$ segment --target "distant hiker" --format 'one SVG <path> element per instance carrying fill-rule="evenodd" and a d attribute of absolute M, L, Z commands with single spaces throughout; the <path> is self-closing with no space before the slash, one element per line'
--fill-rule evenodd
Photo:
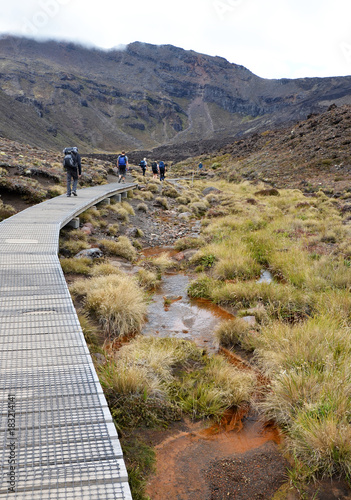
<path fill-rule="evenodd" d="M 160 160 L 159 165 L 160 181 L 163 181 L 165 178 L 166 165 L 162 160 L 161 162 Z"/>
<path fill-rule="evenodd" d="M 153 175 L 153 179 L 157 179 L 158 171 L 158 165 L 156 161 L 155 161 L 153 162 L 152 162 L 151 166 Z"/>
<path fill-rule="evenodd" d="M 64 154 L 63 165 L 67 173 L 67 197 L 70 197 L 72 195 L 77 196 L 77 190 L 78 180 L 81 176 L 81 158 L 78 152 L 78 147 L 72 147 L 70 148 L 65 148 L 63 151 Z M 71 188 L 71 186 L 73 180 L 73 184 Z"/>
<path fill-rule="evenodd" d="M 124 184 L 125 180 L 126 171 L 128 167 L 128 157 L 126 156 L 124 151 L 123 150 L 120 156 L 119 154 L 117 161 L 117 165 L 119 177 L 118 183 L 122 182 L 121 181 L 121 179 Z"/>
<path fill-rule="evenodd" d="M 140 161 L 139 166 L 142 168 L 143 176 L 145 176 L 145 172 L 147 167 L 147 162 L 145 157 L 144 159 Z"/>

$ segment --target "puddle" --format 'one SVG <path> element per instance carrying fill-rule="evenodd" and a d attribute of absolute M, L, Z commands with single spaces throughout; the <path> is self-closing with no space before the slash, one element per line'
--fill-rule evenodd
<path fill-rule="evenodd" d="M 142 255 L 147 258 L 153 257 L 157 257 L 163 253 L 167 253 L 171 258 L 179 252 L 172 247 L 160 247 L 154 246 L 156 247 L 151 247 L 145 248 L 141 251 Z"/>
<path fill-rule="evenodd" d="M 188 427 L 186 431 L 174 433 L 155 447 L 157 458 L 157 473 L 149 481 L 146 492 L 153 500 L 175 499 L 188 500 L 202 500 L 209 497 L 208 484 L 204 476 L 204 472 L 213 461 L 227 459 L 260 447 L 269 442 L 280 444 L 280 435 L 276 429 L 264 426 L 256 417 L 250 416 L 244 420 L 241 431 L 233 430 L 212 434 L 206 430 L 198 429 L 199 424 L 187 423 Z"/>
<path fill-rule="evenodd" d="M 148 321 L 144 326 L 141 334 L 146 335 L 160 337 L 172 337 L 185 339 L 194 341 L 198 347 L 206 349 L 208 353 L 214 353 L 218 351 L 218 346 L 214 338 L 214 331 L 217 325 L 223 320 L 228 319 L 232 319 L 234 316 L 223 309 L 204 299 L 190 299 L 187 295 L 186 290 L 190 280 L 188 276 L 179 274 L 173 275 L 168 274 L 163 276 L 162 285 L 152 297 L 152 302 L 148 308 Z"/>
<path fill-rule="evenodd" d="M 270 283 L 273 281 L 273 277 L 269 270 L 262 270 L 261 273 L 259 280 L 258 279 L 257 283 Z"/>

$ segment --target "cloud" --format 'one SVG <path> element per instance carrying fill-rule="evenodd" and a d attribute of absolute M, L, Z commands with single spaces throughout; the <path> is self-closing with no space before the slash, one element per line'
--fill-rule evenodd
<path fill-rule="evenodd" d="M 0 22 L 0 33 L 11 33 L 39 38 L 51 38 L 78 42 L 107 49 L 129 43 L 137 40 L 155 44 L 171 44 L 211 55 L 219 55 L 234 63 L 241 64 L 260 76 L 275 78 L 299 76 L 335 76 L 351 73 L 351 42 L 350 17 L 351 5 L 349 0 L 230 0 L 179 0 L 167 3 L 159 0 L 120 2 L 113 0 L 100 0 L 94 3 L 88 3 L 83 0 L 12 0 L 3 6 Z"/>

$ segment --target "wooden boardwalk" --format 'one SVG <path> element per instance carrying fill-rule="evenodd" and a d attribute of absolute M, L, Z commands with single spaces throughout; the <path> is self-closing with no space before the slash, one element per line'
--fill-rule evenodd
<path fill-rule="evenodd" d="M 118 437 L 80 326 L 57 255 L 60 229 L 75 217 L 91 206 L 109 197 L 125 197 L 128 190 L 135 188 L 135 184 L 111 184 L 78 190 L 78 197 L 59 196 L 27 209 L 0 223 L 0 465 L 0 497 L 7 499 L 73 500 L 78 499 L 90 500 L 131 499 L 127 474 Z"/>

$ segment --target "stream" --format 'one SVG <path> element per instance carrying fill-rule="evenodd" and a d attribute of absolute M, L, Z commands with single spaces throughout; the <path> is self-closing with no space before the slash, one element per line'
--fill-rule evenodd
<path fill-rule="evenodd" d="M 251 457 L 251 453 L 261 453 L 260 449 L 273 456 L 276 452 L 276 446 L 280 441 L 279 432 L 273 427 L 265 425 L 253 412 L 244 412 L 239 415 L 235 412 L 229 412 L 221 425 L 209 425 L 204 422 L 192 422 L 186 419 L 181 428 L 175 426 L 164 432 L 162 438 L 158 437 L 156 446 L 157 472 L 148 482 L 147 493 L 152 500 L 203 500 L 210 498 L 209 485 L 206 479 L 206 471 L 210 470 L 212 463 L 237 457 Z M 225 310 L 204 299 L 190 299 L 187 294 L 187 287 L 191 280 L 188 275 L 168 273 L 162 277 L 162 285 L 154 294 L 148 309 L 148 320 L 142 331 L 143 335 L 162 337 L 174 337 L 194 341 L 198 347 L 205 349 L 210 354 L 218 353 L 218 345 L 214 338 L 214 330 L 221 321 L 235 317 Z M 271 277 L 268 272 L 263 271 L 259 281 L 270 281 Z M 248 458 L 248 471 L 251 467 L 252 459 Z M 252 474 L 257 474 L 253 469 Z"/>
<path fill-rule="evenodd" d="M 214 353 L 218 351 L 218 346 L 215 341 L 213 333 L 217 325 L 223 320 L 228 319 L 232 319 L 233 315 L 223 309 L 204 299 L 190 299 L 187 294 L 186 290 L 189 283 L 191 281 L 189 277 L 183 274 L 168 274 L 163 276 L 162 285 L 154 294 L 148 309 L 148 320 L 143 329 L 141 334 L 146 335 L 160 337 L 172 337 L 185 339 L 194 341 L 198 347 L 206 349 L 209 354 Z"/>

